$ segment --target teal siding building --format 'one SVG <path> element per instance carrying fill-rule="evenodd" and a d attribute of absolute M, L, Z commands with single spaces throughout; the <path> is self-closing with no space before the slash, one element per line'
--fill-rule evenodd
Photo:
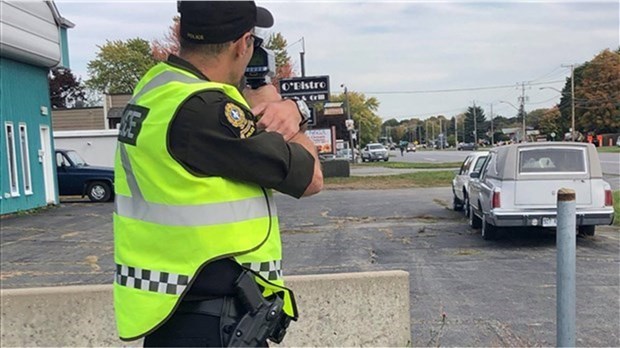
<path fill-rule="evenodd" d="M 24 2 L 8 2 L 0 0 L 0 127 L 0 214 L 7 214 L 58 203 L 58 195 L 54 154 L 48 79 L 49 69 L 58 66 L 68 67 L 67 29 L 73 27 L 72 23 L 61 17 L 52 1 Z"/>

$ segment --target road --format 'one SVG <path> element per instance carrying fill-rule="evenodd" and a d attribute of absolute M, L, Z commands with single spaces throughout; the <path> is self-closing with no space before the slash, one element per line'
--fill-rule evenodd
<path fill-rule="evenodd" d="M 511 230 L 496 241 L 482 241 L 478 231 L 470 230 L 461 214 L 448 209 L 451 197 L 450 188 L 429 189 L 326 191 L 315 196 L 298 200 L 279 194 L 275 195 L 280 216 L 284 254 L 283 266 L 286 274 L 291 275 L 384 270 L 404 270 L 410 273 L 410 304 L 413 346 L 555 346 L 555 237 L 553 232 Z M 66 200 L 61 206 L 26 215 L 19 215 L 2 219 L 1 266 L 1 288 L 96 284 L 110 284 L 113 276 L 112 203 L 97 204 Z M 620 346 L 618 323 L 620 319 L 620 229 L 610 226 L 598 229 L 595 237 L 577 239 L 577 344 L 581 346 Z"/>

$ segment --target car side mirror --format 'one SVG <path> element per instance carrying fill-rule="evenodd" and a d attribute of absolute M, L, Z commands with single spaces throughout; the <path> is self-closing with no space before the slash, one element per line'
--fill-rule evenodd
<path fill-rule="evenodd" d="M 471 173 L 470 174 L 470 178 L 475 179 L 480 177 L 480 173 L 478 172 L 473 172 Z"/>

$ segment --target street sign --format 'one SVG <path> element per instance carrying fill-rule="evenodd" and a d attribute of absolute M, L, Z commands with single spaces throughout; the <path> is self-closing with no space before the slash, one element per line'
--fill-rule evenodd
<path fill-rule="evenodd" d="M 312 76 L 308 77 L 299 77 L 279 80 L 281 97 L 295 97 L 303 100 L 307 102 L 321 102 L 329 100 L 329 76 Z"/>

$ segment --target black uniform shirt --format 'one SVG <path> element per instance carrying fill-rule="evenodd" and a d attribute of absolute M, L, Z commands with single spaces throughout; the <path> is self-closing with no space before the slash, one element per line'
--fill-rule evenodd
<path fill-rule="evenodd" d="M 257 121 L 251 111 L 219 91 L 205 91 L 191 97 L 183 104 L 175 116 L 169 129 L 168 146 L 173 157 L 190 172 L 198 176 L 219 176 L 253 183 L 266 188 L 271 188 L 297 198 L 301 197 L 312 180 L 314 168 L 314 159 L 310 153 L 299 144 L 286 142 L 280 134 L 255 129 L 253 122 Z M 186 61 L 172 54 L 167 63 L 190 72 L 202 79 L 209 80 L 199 70 Z M 244 117 L 248 120 L 247 124 L 236 125 L 226 108 L 232 107 L 237 110 L 244 110 Z"/>
<path fill-rule="evenodd" d="M 314 160 L 311 154 L 300 145 L 295 143 L 287 143 L 279 133 L 256 130 L 254 124 L 256 119 L 249 110 L 219 91 L 205 91 L 192 96 L 182 104 L 169 127 L 168 148 L 172 156 L 186 169 L 197 176 L 217 176 L 250 182 L 266 188 L 271 188 L 297 198 L 301 196 L 313 178 Z M 195 279 L 188 294 L 188 299 L 197 299 L 204 297 L 234 295 L 233 284 L 241 270 L 238 264 L 225 259 L 210 263 L 202 269 Z M 187 71 L 204 80 L 209 80 L 200 71 L 188 62 L 171 54 L 167 63 L 173 66 Z M 237 122 L 241 112 L 247 121 L 243 124 Z M 236 110 L 235 118 L 230 112 Z"/>

